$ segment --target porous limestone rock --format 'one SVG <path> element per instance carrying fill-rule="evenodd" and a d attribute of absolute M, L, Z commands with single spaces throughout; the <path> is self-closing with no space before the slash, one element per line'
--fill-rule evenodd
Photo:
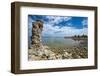
<path fill-rule="evenodd" d="M 43 22 L 39 20 L 38 20 L 32 24 L 32 38 L 31 36 L 32 43 L 32 47 L 38 48 L 42 48 L 42 44 L 41 40 L 42 42 L 41 38 L 43 27 Z"/>

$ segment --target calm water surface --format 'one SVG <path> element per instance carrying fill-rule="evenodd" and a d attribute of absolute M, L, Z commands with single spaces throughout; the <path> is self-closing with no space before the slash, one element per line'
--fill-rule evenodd
<path fill-rule="evenodd" d="M 42 38 L 42 41 L 43 45 L 46 45 L 52 48 L 63 48 L 68 47 L 79 46 L 83 45 L 81 46 L 87 47 L 87 41 L 85 40 L 86 41 L 82 40 L 74 40 L 71 38 Z M 85 44 L 84 45 L 84 43 L 85 43 Z"/>

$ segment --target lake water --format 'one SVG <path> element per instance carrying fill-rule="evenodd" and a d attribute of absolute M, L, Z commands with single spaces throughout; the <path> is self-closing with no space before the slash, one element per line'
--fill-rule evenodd
<path fill-rule="evenodd" d="M 86 40 L 85 41 L 84 40 L 74 40 L 72 38 L 64 38 L 62 37 L 62 38 L 59 37 L 59 38 L 42 38 L 42 43 L 43 43 L 43 45 L 46 45 L 52 48 L 66 48 L 66 47 L 80 46 L 81 45 L 83 46 L 83 44 L 85 43 L 84 47 L 87 47 L 87 41 Z M 83 43 L 82 42 L 83 42 Z M 82 44 L 81 43 L 82 43 Z"/>

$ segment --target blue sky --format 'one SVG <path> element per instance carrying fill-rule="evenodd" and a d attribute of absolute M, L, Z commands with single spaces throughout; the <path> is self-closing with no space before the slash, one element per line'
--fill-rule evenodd
<path fill-rule="evenodd" d="M 48 15 L 28 15 L 28 28 L 29 36 L 31 36 L 32 22 L 35 22 L 37 20 L 42 20 L 44 24 L 43 25 L 43 29 L 42 36 L 45 37 L 62 37 L 67 36 L 80 35 L 84 34 L 87 35 L 88 33 L 88 17 L 82 17 L 68 16 L 54 16 L 50 15 L 52 16 Z"/>

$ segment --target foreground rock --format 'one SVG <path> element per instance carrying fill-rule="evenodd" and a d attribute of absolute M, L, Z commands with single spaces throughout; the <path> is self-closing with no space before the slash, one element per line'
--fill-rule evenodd
<path fill-rule="evenodd" d="M 35 50 L 42 49 L 42 45 L 43 47 L 42 42 L 42 41 L 41 37 L 43 28 L 43 22 L 39 20 L 37 20 L 37 21 L 32 23 L 32 35 L 31 39 L 32 43 L 30 44 L 32 44 L 32 48 L 35 48 Z"/>
<path fill-rule="evenodd" d="M 73 47 L 57 50 L 59 49 L 52 49 L 52 51 L 49 47 L 45 46 L 44 45 L 44 49 L 38 51 L 33 49 L 30 49 L 29 52 L 29 60 L 50 60 L 63 59 L 77 59 L 88 58 L 88 52 L 86 48 Z M 59 52 L 60 50 L 61 52 L 62 53 Z M 33 50 L 34 50 L 34 51 L 33 52 Z"/>

